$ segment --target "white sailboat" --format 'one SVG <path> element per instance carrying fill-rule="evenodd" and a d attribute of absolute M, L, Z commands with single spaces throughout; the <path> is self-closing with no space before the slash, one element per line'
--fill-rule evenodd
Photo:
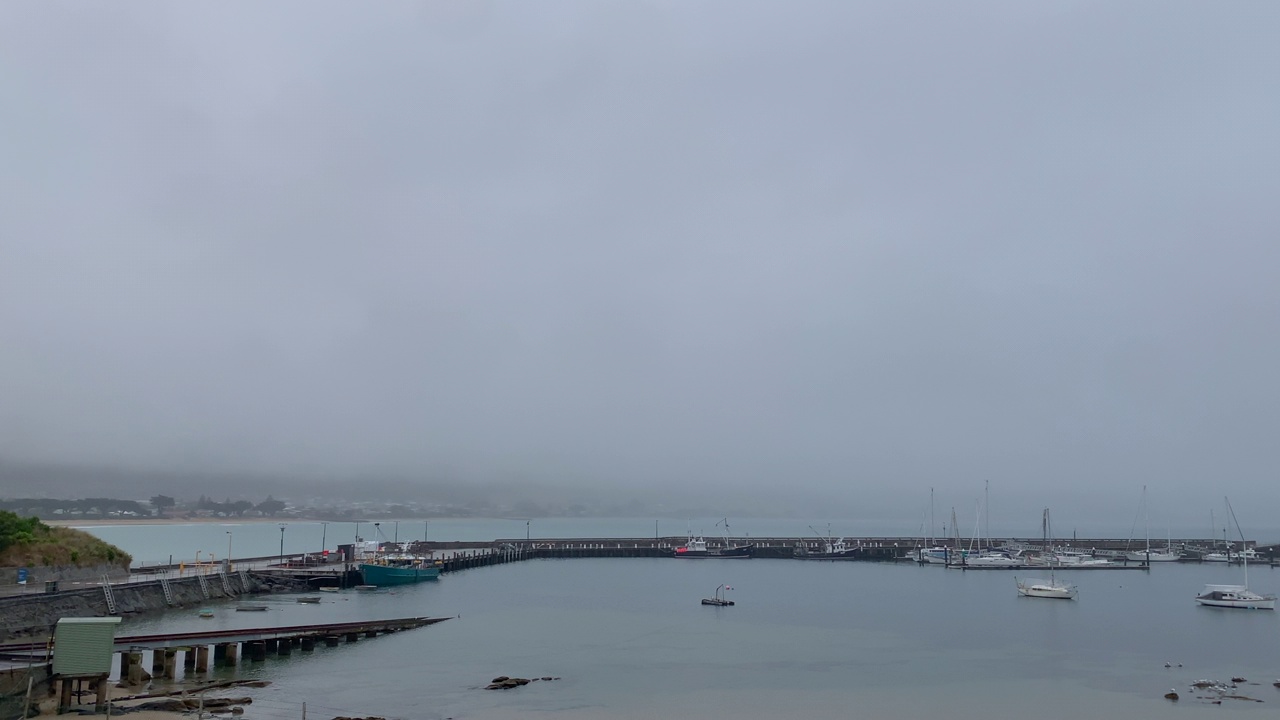
<path fill-rule="evenodd" d="M 1018 592 L 1020 596 L 1027 597 L 1062 599 L 1075 599 L 1077 591 L 1074 585 L 1058 583 L 1053 570 L 1054 565 L 1050 564 L 1050 576 L 1049 580 L 1036 579 L 1021 580 L 1015 577 Z M 1051 528 L 1049 511 L 1047 507 L 1043 512 L 1042 523 L 1046 555 L 1051 544 Z"/>
<path fill-rule="evenodd" d="M 1261 594 L 1251 591 L 1248 587 L 1248 576 L 1247 572 L 1248 558 L 1242 554 L 1242 562 L 1244 578 L 1244 585 L 1228 585 L 1208 584 L 1195 599 L 1198 604 L 1206 606 L 1243 609 L 1275 609 L 1276 598 L 1274 594 Z M 1224 498 L 1228 514 L 1236 525 L 1243 548 L 1245 540 L 1228 499 Z"/>
<path fill-rule="evenodd" d="M 1149 521 L 1149 510 L 1146 497 L 1146 485 L 1142 489 L 1142 506 L 1144 517 L 1145 549 L 1139 552 L 1125 552 L 1125 557 L 1128 561 L 1137 562 L 1173 562 L 1181 559 L 1182 555 L 1172 549 L 1171 542 L 1167 540 L 1165 549 L 1153 551 L 1150 544 Z"/>
<path fill-rule="evenodd" d="M 916 551 L 915 559 L 922 564 L 930 564 L 947 565 L 953 553 L 948 548 L 937 543 L 934 535 L 936 528 L 934 494 L 934 489 L 930 488 L 929 535 L 927 546 Z"/>

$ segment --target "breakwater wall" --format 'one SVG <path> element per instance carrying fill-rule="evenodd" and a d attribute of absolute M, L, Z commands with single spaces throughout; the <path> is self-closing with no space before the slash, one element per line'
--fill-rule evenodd
<path fill-rule="evenodd" d="M 39 566 L 27 567 L 27 584 L 34 587 L 48 581 L 83 581 L 87 580 L 100 581 L 104 575 L 116 580 L 128 577 L 129 569 L 118 565 L 102 564 L 88 567 Z M 0 586 L 17 586 L 19 569 L 14 567 L 0 568 Z"/>
<path fill-rule="evenodd" d="M 224 576 L 216 574 L 110 585 L 110 601 L 103 586 L 52 593 L 20 595 L 0 598 L 0 642 L 33 637 L 49 637 L 59 617 L 125 616 L 176 607 L 196 606 L 211 600 L 232 598 L 247 594 L 291 590 L 307 587 L 288 579 L 253 573 L 230 573 Z"/>

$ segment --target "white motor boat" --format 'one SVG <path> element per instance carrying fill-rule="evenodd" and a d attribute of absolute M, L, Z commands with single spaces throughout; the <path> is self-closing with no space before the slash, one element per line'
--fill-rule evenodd
<path fill-rule="evenodd" d="M 936 546 L 929 548 L 919 549 L 917 557 L 920 563 L 947 565 L 950 562 L 956 562 L 962 555 L 961 551 L 952 550 L 943 546 Z"/>
<path fill-rule="evenodd" d="M 1229 552 L 1225 553 L 1215 552 L 1206 554 L 1201 557 L 1202 562 L 1210 562 L 1239 563 L 1251 561 L 1258 562 L 1264 559 L 1252 548 L 1246 548 L 1245 550 L 1234 553 Z"/>
<path fill-rule="evenodd" d="M 1276 595 L 1263 595 L 1250 591 L 1245 585 L 1221 585 L 1211 584 L 1206 586 L 1201 594 L 1196 597 L 1196 602 L 1202 605 L 1217 607 L 1248 609 L 1264 609 L 1275 610 Z"/>

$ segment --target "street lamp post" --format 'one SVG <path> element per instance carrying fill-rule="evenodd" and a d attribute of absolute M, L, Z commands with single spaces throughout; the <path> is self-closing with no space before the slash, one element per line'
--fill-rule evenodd
<path fill-rule="evenodd" d="M 228 538 L 228 549 L 225 561 L 227 571 L 230 572 L 231 568 L 232 546 L 232 531 L 226 531 Z"/>
<path fill-rule="evenodd" d="M 284 564 L 283 557 L 283 551 L 284 535 L 286 526 L 283 522 L 279 526 L 281 534 L 280 544 L 279 559 L 279 563 L 282 568 Z"/>

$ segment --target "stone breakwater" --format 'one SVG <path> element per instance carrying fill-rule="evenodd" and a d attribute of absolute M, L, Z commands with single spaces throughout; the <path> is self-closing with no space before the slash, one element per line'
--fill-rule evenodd
<path fill-rule="evenodd" d="M 197 576 L 168 580 L 172 603 L 167 600 L 161 581 L 112 585 L 112 593 L 118 615 L 125 616 L 163 610 L 173 607 L 188 607 L 200 605 L 212 600 L 233 598 L 249 594 L 305 590 L 307 583 L 264 575 L 232 573 L 228 575 L 226 586 L 218 575 L 206 576 L 203 585 Z M 100 587 L 45 594 L 34 594 L 0 598 L 0 643 L 36 637 L 48 637 L 59 618 L 106 616 L 110 614 L 104 591 Z"/>

